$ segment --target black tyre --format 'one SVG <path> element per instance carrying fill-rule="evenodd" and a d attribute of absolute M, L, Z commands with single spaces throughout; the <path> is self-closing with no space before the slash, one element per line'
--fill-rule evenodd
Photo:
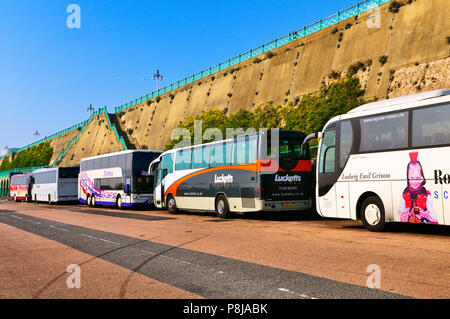
<path fill-rule="evenodd" d="M 48 204 L 51 205 L 52 205 L 51 196 L 52 195 L 48 195 Z"/>
<path fill-rule="evenodd" d="M 116 200 L 116 207 L 121 210 L 125 209 L 124 208 L 121 196 L 118 196 Z"/>
<path fill-rule="evenodd" d="M 168 208 L 169 213 L 174 214 L 176 214 L 178 211 L 176 204 L 176 203 L 175 199 L 173 195 L 169 195 L 167 198 L 166 204 L 167 210 Z"/>
<path fill-rule="evenodd" d="M 364 227 L 370 231 L 377 232 L 382 232 L 386 225 L 385 218 L 385 213 L 384 206 L 380 198 L 376 196 L 372 196 L 365 199 L 361 207 L 360 214 Z"/>
<path fill-rule="evenodd" d="M 223 195 L 219 195 L 216 200 L 215 206 L 216 214 L 219 218 L 226 218 L 230 216 L 229 204 L 225 196 Z"/>
<path fill-rule="evenodd" d="M 98 207 L 98 205 L 96 203 L 95 195 L 93 195 L 91 199 L 91 207 Z"/>

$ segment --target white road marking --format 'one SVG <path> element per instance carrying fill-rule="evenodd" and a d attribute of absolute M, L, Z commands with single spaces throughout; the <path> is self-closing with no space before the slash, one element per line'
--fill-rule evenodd
<path fill-rule="evenodd" d="M 98 240 L 113 244 L 118 245 L 120 244 L 111 241 L 99 238 L 97 238 Z"/>
<path fill-rule="evenodd" d="M 96 236 L 92 236 L 84 234 L 79 234 L 82 236 L 84 236 L 92 239 L 96 239 L 101 241 L 110 243 L 116 245 L 120 245 L 119 243 L 113 242 L 105 239 L 94 237 Z"/>
<path fill-rule="evenodd" d="M 12 217 L 23 220 L 23 218 L 13 215 L 11 215 Z"/>
<path fill-rule="evenodd" d="M 140 250 L 141 252 L 153 255 L 155 255 L 155 253 L 143 250 Z"/>
<path fill-rule="evenodd" d="M 51 225 L 48 226 L 55 229 L 63 230 L 61 231 L 71 232 L 69 230 L 62 228 Z"/>
<path fill-rule="evenodd" d="M 302 293 L 302 294 L 291 291 L 285 288 L 278 288 L 279 291 L 285 292 L 295 295 L 297 295 L 303 298 L 308 299 L 318 299 L 313 297 L 312 297 Z"/>

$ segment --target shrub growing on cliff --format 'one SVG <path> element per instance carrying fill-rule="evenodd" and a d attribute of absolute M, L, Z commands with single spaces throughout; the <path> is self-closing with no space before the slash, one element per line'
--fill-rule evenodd
<path fill-rule="evenodd" d="M 400 9 L 401 5 L 402 6 L 404 5 L 400 3 L 399 2 L 394 0 L 394 2 L 393 0 L 389 6 L 389 11 L 393 13 L 398 13 Z"/>
<path fill-rule="evenodd" d="M 16 154 L 15 158 L 11 161 L 7 158 L 3 160 L 2 164 L 0 166 L 0 171 L 9 170 L 15 168 L 34 167 L 41 166 L 45 166 L 49 165 L 51 159 L 53 154 L 53 149 L 50 145 L 50 142 L 45 142 L 32 147 L 20 152 Z"/>
<path fill-rule="evenodd" d="M 382 66 L 386 63 L 387 63 L 388 59 L 388 56 L 384 55 L 383 55 L 379 57 L 379 62 L 380 62 Z"/>
<path fill-rule="evenodd" d="M 202 134 L 209 128 L 218 128 L 222 133 L 223 137 L 226 137 L 226 128 L 241 128 L 245 130 L 249 128 L 253 128 L 257 130 L 260 128 L 281 128 L 289 130 L 298 130 L 307 134 L 321 130 L 328 120 L 337 115 L 345 113 L 354 108 L 367 102 L 363 99 L 364 91 L 360 86 L 359 78 L 348 77 L 321 88 L 319 92 L 305 95 L 301 98 L 296 99 L 296 103 L 288 103 L 284 106 L 276 105 L 271 101 L 257 106 L 250 111 L 241 109 L 234 113 L 225 114 L 220 109 L 213 109 L 205 112 L 195 117 L 190 117 L 180 124 L 179 128 L 185 128 L 189 131 L 191 138 L 191 144 L 193 144 L 194 126 L 194 120 L 202 120 Z M 171 149 L 181 141 L 181 137 L 170 142 L 166 145 L 166 150 Z"/>
<path fill-rule="evenodd" d="M 337 81 L 326 87 L 322 87 L 318 93 L 304 95 L 301 100 L 300 104 L 296 107 L 286 108 L 282 111 L 282 116 L 285 122 L 284 129 L 301 131 L 307 134 L 319 131 L 323 128 L 327 121 L 336 115 L 343 114 L 360 105 L 366 103 L 363 97 L 364 93 L 360 86 L 359 79 L 353 77 Z"/>

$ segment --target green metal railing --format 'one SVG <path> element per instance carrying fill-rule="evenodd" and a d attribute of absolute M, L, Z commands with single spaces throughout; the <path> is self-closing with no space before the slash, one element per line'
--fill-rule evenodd
<path fill-rule="evenodd" d="M 24 174 L 31 173 L 35 170 L 44 168 L 48 168 L 50 166 L 37 166 L 39 167 L 34 167 L 16 168 L 0 172 L 0 178 L 5 177 L 10 175 L 10 173 L 19 173 Z"/>
<path fill-rule="evenodd" d="M 106 110 L 106 106 L 105 108 L 105 113 L 109 126 L 114 132 L 117 139 L 122 145 L 124 148 L 124 150 L 126 150 L 128 149 L 124 139 L 121 135 L 119 135 L 118 131 L 115 124 L 112 124 L 110 119 L 109 114 Z"/>
<path fill-rule="evenodd" d="M 68 145 L 65 150 L 61 153 L 51 166 L 53 167 L 58 164 L 68 151 L 73 143 L 74 143 L 83 132 L 84 130 L 93 118 L 101 114 L 105 114 L 110 129 L 114 132 L 117 139 L 122 145 L 124 147 L 124 151 L 128 149 L 124 140 L 122 136 L 120 136 L 115 125 L 111 123 L 109 115 L 107 109 L 106 105 L 105 107 L 101 108 L 96 111 L 93 112 L 91 116 L 88 120 L 84 122 L 85 124 L 78 134 L 72 140 Z"/>
<path fill-rule="evenodd" d="M 351 18 L 387 3 L 392 0 L 366 0 L 351 7 L 310 25 L 306 26 L 283 37 L 274 40 L 257 48 L 246 52 L 224 62 L 178 81 L 151 93 L 115 108 L 115 113 L 119 112 L 143 102 L 156 97 L 183 86 L 228 68 L 289 43 L 297 40 Z"/>
<path fill-rule="evenodd" d="M 69 132 L 85 125 L 87 121 L 86 121 L 79 123 L 72 126 L 68 128 L 53 134 L 35 142 L 25 146 L 21 148 L 14 151 L 14 153 L 18 153 L 24 150 L 37 145 L 43 143 L 61 135 L 65 134 Z M 9 156 L 11 154 L 7 154 L 7 155 L 0 156 L 0 159 L 2 159 Z"/>
<path fill-rule="evenodd" d="M 101 108 L 93 112 L 89 119 L 76 125 L 75 125 L 68 129 L 64 130 L 44 139 L 31 144 L 15 151 L 16 154 L 28 148 L 39 144 L 47 141 L 55 137 L 66 133 L 71 131 L 75 129 L 81 128 L 79 132 L 71 141 L 64 150 L 55 160 L 53 164 L 49 165 L 49 167 L 54 167 L 59 164 L 61 160 L 66 154 L 72 145 L 78 138 L 93 118 L 101 114 L 105 114 L 110 128 L 114 133 L 119 143 L 121 143 L 124 148 L 124 151 L 128 149 L 124 139 L 119 134 L 117 129 L 115 125 L 111 123 L 109 115 L 107 111 L 106 105 L 104 108 Z M 10 155 L 10 154 L 0 157 L 1 159 Z M 8 171 L 0 172 L 0 178 L 3 173 Z"/>

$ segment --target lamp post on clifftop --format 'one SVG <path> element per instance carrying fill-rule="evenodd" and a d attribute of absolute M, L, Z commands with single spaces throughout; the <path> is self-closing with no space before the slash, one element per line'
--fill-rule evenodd
<path fill-rule="evenodd" d="M 33 134 L 37 139 L 40 135 L 40 133 L 36 130 L 34 134 Z"/>
<path fill-rule="evenodd" d="M 158 69 L 157 72 L 153 75 L 153 79 L 157 81 L 157 92 L 159 89 L 159 83 L 160 79 L 162 82 L 163 78 L 163 77 L 162 73 L 161 75 Z"/>
<path fill-rule="evenodd" d="M 87 112 L 90 112 L 91 115 L 91 117 L 94 110 L 94 107 L 93 109 L 92 104 L 89 104 L 91 105 L 87 108 Z"/>

